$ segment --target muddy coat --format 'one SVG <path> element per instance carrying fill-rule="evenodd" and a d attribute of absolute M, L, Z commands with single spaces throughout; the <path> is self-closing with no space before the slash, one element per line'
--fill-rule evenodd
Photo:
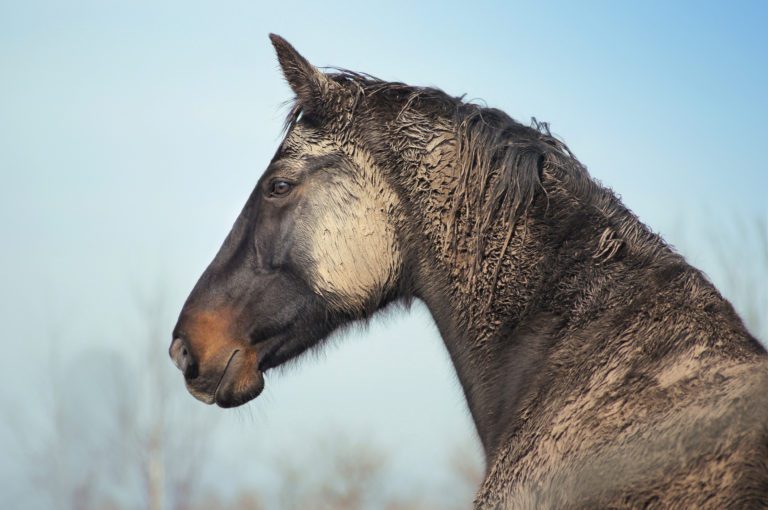
<path fill-rule="evenodd" d="M 264 372 L 316 346 L 333 331 L 353 321 L 364 320 L 388 305 L 422 299 L 431 311 L 459 377 L 487 459 L 487 474 L 475 501 L 476 508 L 768 508 L 768 367 L 766 352 L 711 283 L 634 216 L 612 192 L 591 179 L 583 165 L 541 124 L 522 126 L 502 112 L 463 102 L 438 90 L 387 82 L 352 72 L 321 73 L 281 38 L 273 36 L 281 67 L 297 98 L 287 121 L 286 136 L 221 249 L 188 298 L 176 328 L 171 353 L 194 396 L 225 407 L 243 404 L 262 392 Z"/>

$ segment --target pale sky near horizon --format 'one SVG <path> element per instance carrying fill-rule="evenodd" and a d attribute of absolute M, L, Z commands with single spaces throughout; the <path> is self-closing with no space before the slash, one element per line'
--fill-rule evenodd
<path fill-rule="evenodd" d="M 130 2 L 108 1 L 60 2 L 0 0 L 0 237 L 0 321 L 3 325 L 0 398 L 5 413 L 32 408 L 50 354 L 50 335 L 55 330 L 62 366 L 72 366 L 86 351 L 98 349 L 135 356 L 131 335 L 141 330 L 135 301 L 162 286 L 167 299 L 167 336 L 157 348 L 163 356 L 177 310 L 221 242 L 279 142 L 284 102 L 292 95 L 280 76 L 267 33 L 284 36 L 315 65 L 349 68 L 390 80 L 432 86 L 503 109 L 524 123 L 533 117 L 547 122 L 599 180 L 616 190 L 641 219 L 674 242 L 724 226 L 731 216 L 767 218 L 768 174 L 764 152 L 768 117 L 768 2 L 646 2 L 635 4 L 608 2 L 378 2 L 287 2 L 262 8 L 255 2 Z M 393 450 L 403 480 L 430 480 L 445 462 L 446 446 L 475 440 L 458 384 L 427 310 L 418 303 L 411 312 L 396 312 L 365 330 L 349 333 L 319 359 L 309 359 L 285 374 L 268 377 L 266 393 L 243 411 L 221 411 L 217 459 L 249 476 L 237 448 L 267 456 L 305 445 L 302 438 L 338 431 L 375 440 Z M 0 464 L 2 483 L 11 483 L 13 467 Z M 707 253 L 688 253 L 695 264 L 707 264 Z M 175 391 L 185 392 L 180 377 Z"/>

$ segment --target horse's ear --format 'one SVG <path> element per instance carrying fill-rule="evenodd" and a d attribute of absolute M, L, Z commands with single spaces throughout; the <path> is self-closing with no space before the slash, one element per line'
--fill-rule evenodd
<path fill-rule="evenodd" d="M 289 43 L 281 37 L 275 34 L 269 34 L 270 39 L 276 51 L 279 63 L 285 78 L 296 95 L 298 100 L 306 110 L 319 109 L 324 93 L 330 86 L 330 81 L 324 74 L 311 64 Z"/>

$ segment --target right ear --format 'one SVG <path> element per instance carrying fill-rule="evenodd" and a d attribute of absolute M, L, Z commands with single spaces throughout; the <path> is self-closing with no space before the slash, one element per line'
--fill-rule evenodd
<path fill-rule="evenodd" d="M 323 101 L 323 96 L 331 86 L 331 80 L 299 54 L 293 46 L 281 37 L 275 34 L 269 34 L 270 39 L 276 51 L 279 63 L 285 78 L 289 85 L 296 95 L 298 101 L 306 111 L 318 111 Z"/>

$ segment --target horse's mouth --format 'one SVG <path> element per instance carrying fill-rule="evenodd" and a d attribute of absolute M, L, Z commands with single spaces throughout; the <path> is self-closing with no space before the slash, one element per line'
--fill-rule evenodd
<path fill-rule="evenodd" d="M 263 371 L 259 369 L 257 362 L 258 358 L 254 350 L 247 350 L 235 349 L 231 354 L 212 391 L 202 391 L 198 386 L 187 381 L 187 388 L 194 397 L 207 404 L 216 404 L 220 407 L 225 408 L 240 406 L 255 398 L 263 391 L 264 385 Z"/>

